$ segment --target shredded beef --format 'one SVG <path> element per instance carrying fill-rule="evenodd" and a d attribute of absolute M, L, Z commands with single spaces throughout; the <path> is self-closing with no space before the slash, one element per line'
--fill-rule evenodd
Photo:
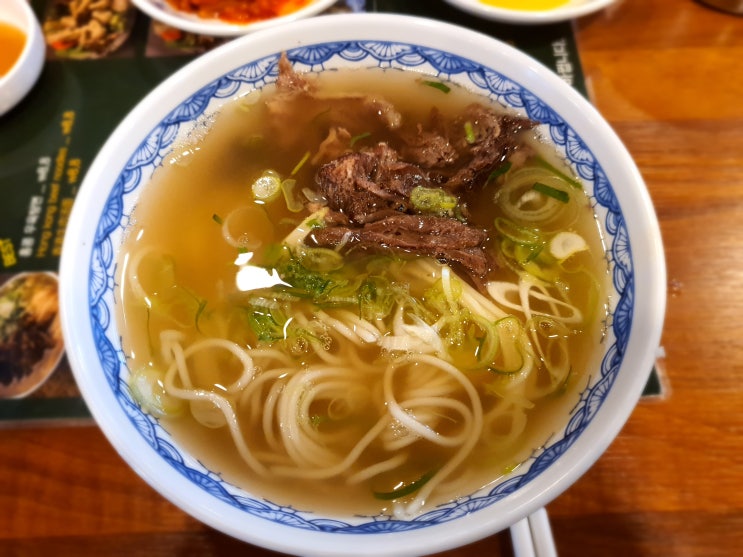
<path fill-rule="evenodd" d="M 416 215 L 397 213 L 366 223 L 362 226 L 334 225 L 313 230 L 307 240 L 316 246 L 329 247 L 342 246 L 346 249 L 359 248 L 374 251 L 389 249 L 429 256 L 452 263 L 458 263 L 476 277 L 483 277 L 491 267 L 492 262 L 482 247 L 486 239 L 486 232 L 451 218 L 423 215 Z"/>
<path fill-rule="evenodd" d="M 382 244 L 387 244 L 407 250 L 414 250 L 418 248 L 433 250 L 448 250 L 463 247 L 478 247 L 486 240 L 485 232 L 452 218 L 422 215 L 397 214 L 366 224 L 363 229 L 367 235 L 378 238 Z"/>
<path fill-rule="evenodd" d="M 294 72 L 286 56 L 282 54 L 277 85 L 281 95 L 267 107 L 278 129 L 303 128 L 305 119 L 321 118 L 327 131 L 310 163 L 319 166 L 316 175 L 317 190 L 323 199 L 310 202 L 308 206 L 326 202 L 329 208 L 324 228 L 314 229 L 305 240 L 309 243 L 339 249 L 392 250 L 425 255 L 463 267 L 476 284 L 494 266 L 485 249 L 486 232 L 467 223 L 466 193 L 484 185 L 490 173 L 507 160 L 515 160 L 514 156 L 521 147 L 515 135 L 536 125 L 531 120 L 498 113 L 479 103 L 468 105 L 456 119 L 449 120 L 435 107 L 426 121 L 407 126 L 395 106 L 382 99 L 367 95 L 349 95 L 330 98 L 317 95 L 309 81 Z M 411 193 L 417 186 L 444 188 L 458 197 L 457 213 L 446 216 L 420 213 L 411 203 Z M 360 134 L 371 139 L 381 132 L 385 138 L 372 146 L 354 146 L 353 133 Z M 287 110 L 287 99 L 301 97 L 306 104 L 300 112 Z"/>
<path fill-rule="evenodd" d="M 313 232 L 309 240 L 320 246 L 340 246 L 344 249 L 389 249 L 424 255 L 460 265 L 476 280 L 485 276 L 494 264 L 484 248 L 486 237 L 485 232 L 451 217 L 416 214 L 410 200 L 411 191 L 417 186 L 435 187 L 439 184 L 431 178 L 427 169 L 402 159 L 397 151 L 384 142 L 371 148 L 345 154 L 321 166 L 316 177 L 319 190 L 327 200 L 332 216 L 327 219 L 325 228 Z M 476 146 L 471 149 L 470 163 L 456 171 L 444 185 L 450 186 L 449 182 L 455 179 L 457 188 L 463 185 L 470 187 L 480 173 L 491 170 L 494 163 L 485 151 Z M 433 154 L 441 146 L 441 142 L 435 140 L 428 152 Z M 490 131 L 501 133 L 501 126 Z M 418 134 L 423 144 L 425 134 Z M 461 213 L 466 213 L 466 207 L 460 207 Z M 481 144 L 489 143 L 482 139 Z"/>
<path fill-rule="evenodd" d="M 315 165 L 335 159 L 351 151 L 350 144 L 352 137 L 350 133 L 346 128 L 334 126 L 330 128 L 327 135 L 320 145 L 317 152 L 313 157 L 311 162 Z"/>
<path fill-rule="evenodd" d="M 484 106 L 479 104 L 473 104 L 468 107 L 461 119 L 463 130 L 466 122 L 471 122 L 475 135 L 474 141 L 470 143 L 465 139 L 468 146 L 466 150 L 470 157 L 469 161 L 461 167 L 445 182 L 448 189 L 469 188 L 482 185 L 492 171 L 507 160 L 511 154 L 519 148 L 519 143 L 516 139 L 516 135 L 525 130 L 533 128 L 536 123 L 529 119 L 498 114 Z"/>
<path fill-rule="evenodd" d="M 533 128 L 537 123 L 529 119 L 500 114 L 481 104 L 474 103 L 467 106 L 462 115 L 449 124 L 444 123 L 438 109 L 433 109 L 426 126 L 418 124 L 415 133 L 402 134 L 403 145 L 400 150 L 405 160 L 420 165 L 428 174 L 429 179 L 440 184 L 450 190 L 469 189 L 483 185 L 491 171 L 507 160 L 522 147 L 515 137 L 520 132 Z M 469 136 L 466 130 L 468 126 L 474 136 Z"/>
<path fill-rule="evenodd" d="M 404 145 L 401 149 L 402 156 L 407 160 L 428 169 L 443 168 L 450 167 L 458 161 L 459 154 L 446 130 L 440 111 L 434 107 L 431 112 L 427 127 L 420 123 L 416 127 L 415 134 L 403 134 Z"/>
<path fill-rule="evenodd" d="M 277 80 L 277 90 L 284 92 L 294 92 L 301 91 L 307 93 L 311 92 L 313 89 L 309 81 L 301 74 L 295 72 L 285 52 L 282 52 L 278 64 L 279 73 Z"/>
<path fill-rule="evenodd" d="M 322 166 L 317 173 L 317 183 L 321 192 L 326 198 L 331 209 L 342 212 L 353 222 L 360 224 L 369 221 L 369 216 L 386 210 L 405 212 L 411 211 L 409 197 L 414 186 L 427 184 L 428 180 L 419 167 L 400 160 L 396 152 L 383 142 L 370 150 L 348 153 Z"/>

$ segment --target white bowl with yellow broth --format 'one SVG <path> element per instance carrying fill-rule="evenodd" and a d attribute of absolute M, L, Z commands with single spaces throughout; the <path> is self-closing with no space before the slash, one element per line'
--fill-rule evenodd
<path fill-rule="evenodd" d="M 29 92 L 37 81 L 43 68 L 45 46 L 40 25 L 32 8 L 26 0 L 5 0 L 0 7 L 0 116 L 4 115 L 17 105 Z"/>
<path fill-rule="evenodd" d="M 60 272 L 63 325 L 75 378 L 98 424 L 128 464 L 163 496 L 212 527 L 250 543 L 298 556 L 423 555 L 466 544 L 505 528 L 554 499 L 592 465 L 618 433 L 642 393 L 659 342 L 665 303 L 665 267 L 657 222 L 642 177 L 615 133 L 585 99 L 536 61 L 492 38 L 441 22 L 395 15 L 337 15 L 315 18 L 241 38 L 199 58 L 159 86 L 128 115 L 100 151 L 79 192 L 66 235 Z"/>

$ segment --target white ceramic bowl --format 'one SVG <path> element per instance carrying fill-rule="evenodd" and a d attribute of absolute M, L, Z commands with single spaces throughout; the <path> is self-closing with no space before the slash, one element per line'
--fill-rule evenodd
<path fill-rule="evenodd" d="M 0 116 L 4 114 L 17 105 L 28 93 L 36 82 L 41 72 L 44 60 L 45 44 L 40 25 L 34 13 L 27 0 L 3 0 L 0 4 L 0 21 L 20 29 L 26 36 L 26 41 L 21 55 L 9 72 L 0 78 Z"/>
<path fill-rule="evenodd" d="M 542 24 L 551 23 L 573 19 L 593 13 L 615 2 L 617 0 L 570 0 L 565 4 L 555 8 L 542 10 L 510 9 L 486 4 L 479 0 L 444 0 L 450 4 L 469 13 L 487 19 L 518 24 Z"/>
<path fill-rule="evenodd" d="M 492 38 L 441 22 L 399 15 L 361 14 L 311 18 L 237 39 L 198 59 L 161 84 L 126 117 L 100 151 L 80 189 L 67 230 L 61 264 L 62 313 L 69 358 L 82 393 L 100 427 L 129 465 L 166 498 L 201 521 L 234 537 L 278 551 L 306 556 L 404 556 L 429 554 L 476 540 L 505 528 L 554 499 L 589 468 L 619 432 L 639 398 L 653 364 L 660 337 L 665 306 L 665 267 L 659 228 L 646 187 L 627 150 L 595 109 L 558 77 L 531 58 Z M 610 325 L 601 366 L 588 372 L 589 382 L 542 451 L 503 481 L 408 521 L 356 516 L 328 516 L 273 503 L 230 485 L 181 448 L 156 420 L 142 412 L 131 399 L 126 383 L 128 372 L 115 317 L 114 271 L 124 228 L 144 184 L 172 147 L 205 115 L 212 114 L 231 99 L 275 80 L 277 59 L 286 50 L 298 71 L 323 71 L 339 67 L 397 67 L 454 80 L 538 120 L 584 182 L 605 234 L 612 276 Z"/>
<path fill-rule="evenodd" d="M 161 22 L 184 31 L 202 35 L 221 37 L 233 37 L 297 20 L 318 14 L 333 5 L 338 0 L 312 0 L 307 6 L 286 15 L 269 19 L 246 24 L 234 24 L 216 19 L 206 19 L 174 9 L 166 0 L 131 0 L 136 6 L 151 17 Z"/>

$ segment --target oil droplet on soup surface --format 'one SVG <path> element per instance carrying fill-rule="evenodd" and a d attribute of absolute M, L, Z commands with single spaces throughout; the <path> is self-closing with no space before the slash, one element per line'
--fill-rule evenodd
<path fill-rule="evenodd" d="M 26 41 L 26 36 L 20 29 L 4 22 L 0 22 L 0 77 L 6 75 L 11 69 L 20 57 Z"/>
<path fill-rule="evenodd" d="M 554 9 L 562 6 L 568 3 L 571 0 L 480 0 L 481 3 L 491 6 L 515 10 L 536 11 Z"/>

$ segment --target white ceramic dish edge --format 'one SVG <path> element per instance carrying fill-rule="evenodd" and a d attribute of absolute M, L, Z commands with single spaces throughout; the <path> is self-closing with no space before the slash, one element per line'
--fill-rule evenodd
<path fill-rule="evenodd" d="M 193 62 L 190 67 L 176 73 L 147 97 L 147 105 L 139 104 L 124 120 L 104 146 L 89 171 L 75 205 L 66 237 L 61 264 L 62 315 L 69 342 L 68 354 L 86 400 L 104 432 L 121 425 L 110 407 L 118 405 L 104 380 L 92 382 L 82 376 L 97 371 L 84 368 L 88 350 L 93 350 L 91 325 L 86 311 L 88 307 L 87 293 L 70 283 L 80 276 L 75 266 L 81 257 L 88 260 L 96 222 L 86 222 L 86 214 L 99 214 L 106 197 L 92 185 L 111 175 L 111 168 L 122 168 L 132 151 L 118 148 L 124 138 L 147 122 L 159 121 L 171 110 L 173 94 L 181 98 L 180 85 L 192 92 L 194 85 L 186 82 L 186 77 L 196 70 L 201 84 L 205 84 L 234 68 L 235 64 L 217 56 L 249 47 L 251 57 L 276 52 L 276 37 L 288 34 L 291 29 L 275 28 L 250 37 L 249 41 L 234 41 Z M 468 543 L 509 525 L 548 503 L 588 469 L 620 430 L 631 412 L 626 402 L 638 400 L 653 362 L 661 331 L 653 329 L 634 331 L 634 336 L 650 340 L 651 349 L 632 355 L 625 364 L 638 371 L 635 375 L 622 374 L 624 398 L 608 396 L 604 404 L 616 410 L 600 433 L 597 424 L 591 424 L 570 450 L 583 452 L 584 456 L 571 466 L 559 461 L 542 473 L 541 490 L 527 489 L 511 499 L 512 505 L 496 519 L 484 512 L 480 523 L 462 528 L 448 528 L 446 540 L 434 548 L 425 545 L 436 526 L 402 534 L 390 535 L 390 541 L 364 545 L 354 536 L 315 532 L 311 543 L 303 543 L 305 556 L 378 555 L 402 556 L 419 555 L 421 546 L 437 551 Z M 205 493 L 187 497 L 189 481 L 172 472 L 168 485 L 156 485 L 155 478 L 164 462 L 138 463 L 135 454 L 151 449 L 132 427 L 132 434 L 111 440 L 117 450 L 139 475 L 174 503 L 202 521 L 235 537 L 279 551 L 293 553 L 298 551 L 297 544 L 286 539 L 286 530 L 269 521 L 257 523 L 232 508 L 204 511 Z M 279 44 L 287 48 L 331 40 L 343 40 L 340 36 L 400 41 L 400 26 L 410 26 L 420 32 L 419 44 L 426 44 L 426 27 L 448 37 L 450 42 L 434 46 L 471 59 L 476 45 L 482 52 L 478 57 L 482 63 L 498 64 L 502 55 L 489 37 L 458 29 L 455 36 L 449 33 L 450 26 L 433 21 L 381 14 L 364 16 L 333 16 L 337 31 L 328 36 L 321 17 L 303 22 L 307 34 Z M 558 113 L 578 111 L 582 115 L 572 122 L 578 134 L 587 133 L 593 126 L 608 126 L 594 109 L 576 92 L 568 89 L 562 80 L 523 54 L 509 50 L 506 74 L 530 90 L 556 86 L 563 94 L 551 105 Z M 647 252 L 656 265 L 645 272 L 655 277 L 637 276 L 637 285 L 653 284 L 656 288 L 651 292 L 638 285 L 637 321 L 654 324 L 662 320 L 665 304 L 664 276 L 663 251 L 660 242 L 648 242 L 644 230 L 630 229 L 632 247 Z M 623 166 L 630 157 L 613 131 L 608 137 L 608 149 L 618 155 L 611 160 L 602 160 L 607 175 L 643 183 L 638 171 Z M 643 213 L 648 222 L 657 224 L 647 196 L 638 200 L 636 206 L 623 207 L 624 214 Z M 371 36 L 366 30 L 366 23 L 373 20 L 379 24 Z M 629 204 L 617 190 L 620 204 Z M 306 534 L 298 531 L 296 536 L 301 539 Z"/>
<path fill-rule="evenodd" d="M 444 0 L 448 3 L 470 14 L 487 19 L 516 24 L 548 24 L 578 18 L 600 10 L 616 2 L 616 0 L 574 0 L 563 6 L 549 10 L 535 11 L 507 9 L 484 4 L 477 0 Z"/>
<path fill-rule="evenodd" d="M 26 41 L 21 55 L 9 72 L 0 78 L 0 117 L 13 108 L 27 95 L 38 79 L 44 64 L 45 44 L 42 30 L 34 12 L 27 0 L 3 0 L 3 5 L 0 9 L 0 20 L 11 24 L 22 30 L 26 36 Z"/>
<path fill-rule="evenodd" d="M 169 6 L 165 0 L 132 0 L 135 6 L 154 19 L 187 32 L 217 37 L 233 37 L 265 29 L 315 15 L 332 6 L 338 0 L 315 0 L 308 5 L 296 11 L 286 15 L 245 25 L 233 24 L 216 20 L 208 20 L 180 12 Z"/>

